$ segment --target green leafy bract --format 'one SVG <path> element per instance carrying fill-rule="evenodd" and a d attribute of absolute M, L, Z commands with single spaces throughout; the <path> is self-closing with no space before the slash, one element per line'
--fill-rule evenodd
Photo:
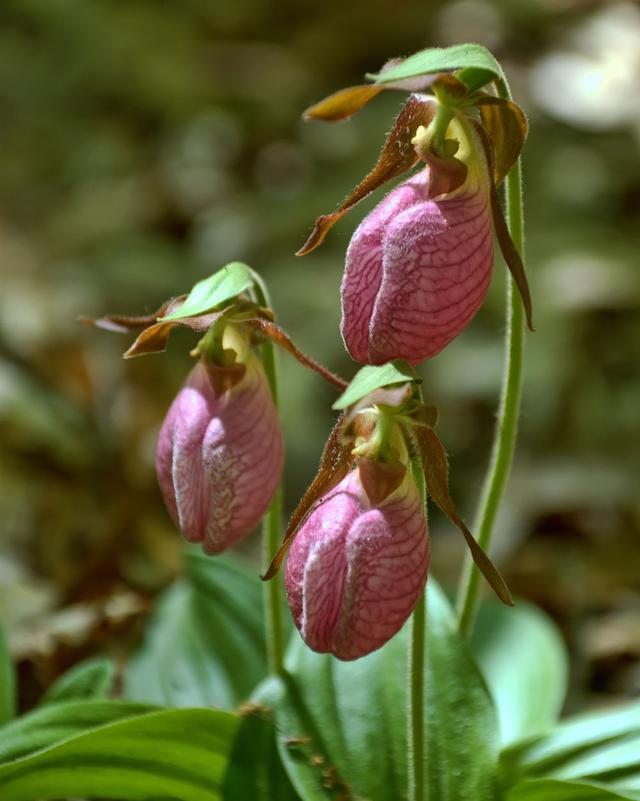
<path fill-rule="evenodd" d="M 396 65 L 376 74 L 370 74 L 366 76 L 375 82 L 384 84 L 428 74 L 457 70 L 462 71 L 457 77 L 473 90 L 477 89 L 489 80 L 505 78 L 502 68 L 492 54 L 483 46 L 476 44 L 460 44 L 445 48 L 429 48 L 418 52 L 406 58 Z"/>
<path fill-rule="evenodd" d="M 335 410 L 344 410 L 377 389 L 388 386 L 410 382 L 420 383 L 422 380 L 411 367 L 401 361 L 394 361 L 380 366 L 368 365 L 361 368 L 356 374 L 346 389 L 333 405 Z"/>
<path fill-rule="evenodd" d="M 227 301 L 239 295 L 251 287 L 254 279 L 248 266 L 240 262 L 231 262 L 209 277 L 198 282 L 191 290 L 182 304 L 168 315 L 158 318 L 159 322 L 164 322 L 203 314 L 212 310 Z"/>

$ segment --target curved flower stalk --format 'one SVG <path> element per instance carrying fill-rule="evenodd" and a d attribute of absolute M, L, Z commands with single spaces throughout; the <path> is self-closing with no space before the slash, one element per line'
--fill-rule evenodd
<path fill-rule="evenodd" d="M 495 189 L 510 167 L 526 135 L 526 119 L 516 105 L 479 92 L 469 94 L 463 84 L 451 75 L 440 75 L 430 84 L 436 96 L 411 94 L 399 116 L 375 167 L 334 214 L 320 217 L 300 256 L 320 245 L 331 226 L 364 197 L 384 182 L 423 161 L 424 169 L 390 192 L 360 224 L 349 244 L 342 287 L 342 334 L 348 351 L 355 360 L 376 365 L 400 358 L 414 365 L 437 354 L 467 326 L 484 300 L 492 276 L 494 227 L 508 265 L 516 279 L 531 324 L 531 300 L 522 262 L 510 239 Z M 310 110 L 309 117 L 334 119 L 336 99 L 329 110 L 321 103 Z M 480 109 L 482 124 L 469 113 L 474 107 Z"/>

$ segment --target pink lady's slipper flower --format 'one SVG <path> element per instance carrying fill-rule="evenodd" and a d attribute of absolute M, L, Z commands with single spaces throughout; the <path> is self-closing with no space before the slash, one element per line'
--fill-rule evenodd
<path fill-rule="evenodd" d="M 175 523 L 189 541 L 201 543 L 207 554 L 220 553 L 252 531 L 266 511 L 276 490 L 283 469 L 284 451 L 281 430 L 266 377 L 258 358 L 249 352 L 242 363 L 229 368 L 221 368 L 201 359 L 193 369 L 169 410 L 160 432 L 157 449 L 157 474 L 167 507 Z"/>
<path fill-rule="evenodd" d="M 348 351 L 355 360 L 365 363 L 380 364 L 398 358 L 416 364 L 438 353 L 464 329 L 482 304 L 489 286 L 494 256 L 488 172 L 485 163 L 484 173 L 470 174 L 462 187 L 440 199 L 429 199 L 430 169 L 424 170 L 392 191 L 364 220 L 353 235 L 346 255 L 346 266 L 342 287 L 342 334 Z"/>
<path fill-rule="evenodd" d="M 323 497 L 301 527 L 291 547 L 286 568 L 286 587 L 294 621 L 307 645 L 315 651 L 331 653 L 342 660 L 352 660 L 363 656 L 380 647 L 398 632 L 413 610 L 425 586 L 428 566 L 428 533 L 423 503 L 410 471 L 406 471 L 401 484 L 380 503 L 372 503 L 363 486 L 359 469 L 355 468 L 335 487 Z"/>
<path fill-rule="evenodd" d="M 468 87 L 452 75 L 424 77 L 424 87 L 430 84 L 435 96 L 415 93 L 408 98 L 373 170 L 359 183 L 335 213 L 318 217 L 313 232 L 297 255 L 304 255 L 321 244 L 330 228 L 358 202 L 387 181 L 422 163 L 423 169 L 391 191 L 359 225 L 349 244 L 342 287 L 342 335 L 348 351 L 356 361 L 379 365 L 400 358 L 414 365 L 437 354 L 467 326 L 487 295 L 494 260 L 493 229 L 520 293 L 531 328 L 531 303 L 523 263 L 509 235 L 496 190 L 516 160 L 527 132 L 526 118 L 514 103 L 482 92 L 469 93 Z M 308 110 L 309 117 L 327 120 L 343 119 L 384 89 L 384 85 L 344 89 Z M 411 88 L 403 84 L 385 88 Z"/>

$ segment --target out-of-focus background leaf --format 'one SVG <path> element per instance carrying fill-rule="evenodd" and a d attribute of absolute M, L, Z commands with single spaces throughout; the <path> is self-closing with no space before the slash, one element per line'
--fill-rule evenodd
<path fill-rule="evenodd" d="M 536 304 L 537 332 L 529 337 L 524 411 L 515 468 L 496 536 L 496 555 L 515 594 L 540 604 L 554 617 L 571 649 L 571 709 L 622 700 L 640 693 L 640 571 L 638 567 L 640 442 L 640 269 L 640 182 L 639 135 L 640 11 L 630 0 L 456 0 L 389 4 L 378 0 L 312 4 L 258 0 L 117 3 L 112 0 L 5 0 L 0 6 L 0 568 L 0 613 L 20 673 L 20 709 L 30 708 L 63 670 L 88 656 L 107 655 L 120 668 L 138 647 L 156 596 L 179 571 L 179 542 L 160 499 L 153 471 L 154 442 L 163 414 L 188 370 L 194 334 L 177 330 L 166 354 L 126 363 L 119 359 L 130 339 L 80 327 L 77 316 L 151 311 L 230 260 L 245 260 L 267 279 L 280 322 L 302 348 L 348 378 L 356 371 L 340 341 L 338 291 L 345 249 L 352 229 L 376 197 L 335 226 L 323 248 L 301 260 L 293 256 L 317 215 L 332 210 L 371 165 L 402 99 L 386 92 L 349 122 L 328 126 L 299 120 L 304 107 L 397 56 L 429 46 L 477 40 L 499 57 L 532 125 L 525 153 L 529 272 Z M 461 338 L 422 369 L 428 398 L 441 409 L 439 431 L 450 452 L 455 500 L 470 518 L 490 445 L 501 366 L 503 264 L 498 263 L 488 302 Z M 284 357 L 281 361 L 287 444 L 287 507 L 293 507 L 311 477 L 333 418 L 334 389 Z M 433 570 L 447 588 L 456 580 L 463 554 L 458 535 L 435 511 L 432 516 Z M 255 538 L 241 547 L 251 559 L 258 553 Z"/>

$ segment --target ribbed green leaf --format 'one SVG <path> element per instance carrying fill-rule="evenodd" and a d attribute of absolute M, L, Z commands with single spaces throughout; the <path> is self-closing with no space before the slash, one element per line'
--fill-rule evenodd
<path fill-rule="evenodd" d="M 355 662 L 343 662 L 312 652 L 296 637 L 287 658 L 291 676 L 282 680 L 271 679 L 259 689 L 258 697 L 275 706 L 281 756 L 294 785 L 304 801 L 325 801 L 339 797 L 365 798 L 371 801 L 397 801 L 406 797 L 407 778 L 406 691 L 407 633 L 406 629 L 380 650 Z M 497 722 L 489 694 L 462 641 L 455 630 L 450 607 L 433 582 L 429 582 L 427 651 L 428 666 L 427 733 L 429 797 L 441 801 L 481 801 L 494 798 L 497 756 Z"/>
<path fill-rule="evenodd" d="M 7 640 L 3 629 L 0 626 L 0 725 L 12 719 L 15 714 L 15 675 Z"/>
<path fill-rule="evenodd" d="M 247 697 L 266 674 L 261 585 L 257 573 L 245 568 L 241 562 L 228 556 L 211 558 L 189 547 L 185 554 L 185 574 L 182 580 L 167 591 L 160 601 L 153 617 L 144 643 L 127 668 L 124 679 L 124 694 L 126 698 L 169 706 L 213 706 L 232 709 Z"/>
<path fill-rule="evenodd" d="M 560 724 L 548 735 L 506 750 L 501 757 L 501 772 L 504 784 L 513 785 L 519 779 L 543 777 L 571 780 L 584 779 L 604 784 L 613 789 L 617 785 L 640 787 L 640 703 L 635 703 L 611 712 L 576 716 Z"/>
<path fill-rule="evenodd" d="M 488 50 L 479 44 L 460 44 L 445 48 L 431 48 L 420 51 L 408 57 L 395 66 L 377 74 L 373 74 L 366 76 L 378 83 L 387 83 L 428 74 L 433 74 L 445 71 L 462 70 L 474 70 L 474 72 L 460 77 L 474 89 L 479 88 L 484 82 L 481 72 L 487 73 L 493 78 L 503 78 L 503 72 L 498 62 Z"/>
<path fill-rule="evenodd" d="M 508 791 L 505 796 L 505 801 L 615 801 L 621 799 L 627 799 L 635 801 L 640 798 L 640 791 L 631 789 L 623 789 L 615 791 L 594 783 L 576 782 L 567 782 L 548 779 L 523 781 Z"/>
<path fill-rule="evenodd" d="M 160 321 L 168 321 L 203 314 L 244 292 L 253 284 L 253 280 L 250 268 L 245 264 L 238 262 L 232 262 L 206 279 L 199 282 L 193 287 L 184 302 L 175 311 L 164 317 L 159 318 Z"/>
<path fill-rule="evenodd" d="M 106 697 L 111 689 L 113 684 L 115 672 L 114 665 L 110 659 L 96 658 L 88 660 L 76 665 L 61 676 L 47 691 L 42 698 L 42 702 L 47 703 L 74 699 Z"/>
<path fill-rule="evenodd" d="M 497 707 L 502 744 L 506 745 L 547 732 L 557 721 L 567 688 L 568 663 L 565 647 L 558 632 L 550 620 L 539 609 L 520 602 L 512 609 L 496 603 L 489 602 L 481 607 L 471 644 L 473 653 L 487 683 Z"/>
<path fill-rule="evenodd" d="M 71 701 L 48 704 L 16 719 L 0 729 L 0 763 L 28 755 L 65 739 L 115 721 L 140 715 L 156 709 L 147 705 L 101 700 L 95 701 Z"/>
<path fill-rule="evenodd" d="M 229 765 L 222 790 L 222 796 L 225 801 L 300 801 L 300 797 L 294 789 L 283 767 L 277 748 L 273 716 L 256 711 L 256 713 L 243 717 L 230 758 Z"/>
<path fill-rule="evenodd" d="M 0 798 L 4 801 L 41 801 L 78 796 L 123 801 L 148 801 L 153 798 L 176 799 L 183 801 L 215 801 L 221 798 L 221 789 L 238 726 L 238 719 L 228 713 L 210 710 L 170 710 L 155 712 L 108 724 L 70 738 L 42 751 L 0 766 Z"/>

